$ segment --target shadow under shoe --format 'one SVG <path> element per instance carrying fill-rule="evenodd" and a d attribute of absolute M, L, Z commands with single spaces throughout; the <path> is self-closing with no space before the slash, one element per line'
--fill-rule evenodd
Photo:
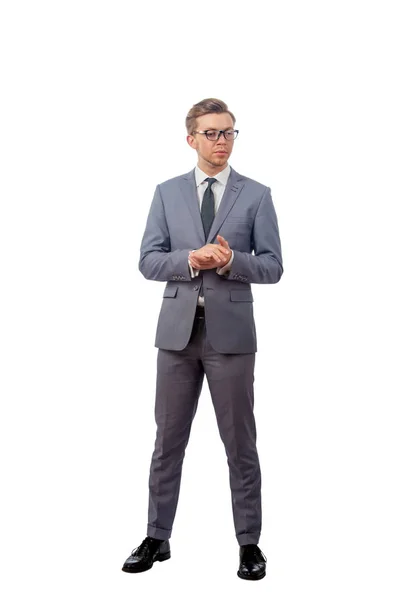
<path fill-rule="evenodd" d="M 159 561 L 161 562 L 170 558 L 171 554 L 170 549 L 169 540 L 160 540 L 150 537 L 146 537 L 140 545 L 135 549 L 132 552 L 123 565 L 122 570 L 126 572 L 135 573 L 146 571 L 152 568 L 154 562 Z"/>
<path fill-rule="evenodd" d="M 266 565 L 267 559 L 258 546 L 254 544 L 249 544 L 247 545 L 240 546 L 240 562 L 237 574 L 240 578 L 250 580 L 259 580 L 266 576 Z"/>

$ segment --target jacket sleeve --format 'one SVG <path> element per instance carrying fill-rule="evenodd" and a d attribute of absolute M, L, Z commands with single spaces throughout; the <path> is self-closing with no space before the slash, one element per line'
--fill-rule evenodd
<path fill-rule="evenodd" d="M 140 249 L 139 269 L 143 276 L 147 279 L 159 281 L 191 281 L 191 276 L 189 269 L 188 258 L 191 248 L 171 251 L 170 238 L 159 184 L 155 191 L 154 197 L 151 205 Z"/>
<path fill-rule="evenodd" d="M 230 271 L 222 277 L 230 280 L 236 280 L 247 283 L 273 284 L 279 281 L 283 273 L 283 269 L 280 238 L 276 213 L 273 204 L 271 196 L 271 190 L 267 187 L 263 195 L 258 208 L 255 219 L 252 232 L 252 247 L 254 254 L 239 251 L 235 249 L 234 256 Z"/>

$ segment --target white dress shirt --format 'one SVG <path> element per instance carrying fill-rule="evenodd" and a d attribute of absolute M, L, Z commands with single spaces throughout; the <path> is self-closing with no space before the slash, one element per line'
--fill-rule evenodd
<path fill-rule="evenodd" d="M 224 170 L 213 177 L 217 180 L 211 186 L 214 197 L 215 205 L 215 214 L 217 213 L 222 197 L 224 193 L 231 169 L 229 165 L 227 165 Z M 200 210 L 202 205 L 203 197 L 208 185 L 208 181 L 205 181 L 209 176 L 205 173 L 197 166 L 195 168 L 195 178 Z M 217 274 L 222 275 L 230 270 L 234 255 L 233 251 L 229 262 L 223 267 L 217 268 Z M 199 270 L 193 269 L 189 262 L 189 268 L 192 279 L 193 278 L 199 275 Z M 199 295 L 198 301 L 198 305 L 204 306 L 204 297 Z"/>

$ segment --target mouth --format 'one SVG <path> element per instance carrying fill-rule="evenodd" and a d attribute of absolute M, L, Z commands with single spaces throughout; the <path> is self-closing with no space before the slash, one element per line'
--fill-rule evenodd
<path fill-rule="evenodd" d="M 226 151 L 222 151 L 220 150 L 218 151 L 217 151 L 214 153 L 224 155 L 228 153 Z"/>

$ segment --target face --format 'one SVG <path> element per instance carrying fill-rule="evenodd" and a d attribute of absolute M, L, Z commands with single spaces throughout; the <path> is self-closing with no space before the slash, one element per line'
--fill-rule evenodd
<path fill-rule="evenodd" d="M 199 168 L 209 175 L 213 175 L 223 170 L 226 166 L 233 148 L 234 141 L 227 141 L 221 133 L 219 140 L 211 141 L 203 134 L 194 133 L 193 135 L 188 135 L 187 140 L 190 146 L 195 149 L 198 155 L 198 164 Z M 227 113 L 220 114 L 214 113 L 212 114 L 204 115 L 197 118 L 197 122 L 196 131 L 204 131 L 213 129 L 218 131 L 223 130 L 234 129 L 232 117 Z"/>

